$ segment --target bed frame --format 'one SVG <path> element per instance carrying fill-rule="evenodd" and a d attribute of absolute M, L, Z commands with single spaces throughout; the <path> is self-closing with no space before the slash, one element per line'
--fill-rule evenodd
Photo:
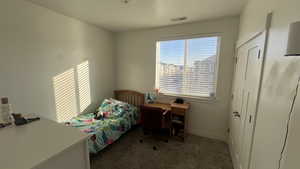
<path fill-rule="evenodd" d="M 115 97 L 115 99 L 125 102 L 126 102 L 135 106 L 139 108 L 140 108 L 140 106 L 144 104 L 145 100 L 145 95 L 142 93 L 136 91 L 130 90 L 116 90 L 114 91 Z"/>

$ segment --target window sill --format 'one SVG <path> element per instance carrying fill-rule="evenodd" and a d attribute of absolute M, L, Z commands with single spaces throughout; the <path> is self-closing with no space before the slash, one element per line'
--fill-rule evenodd
<path fill-rule="evenodd" d="M 188 99 L 188 101 L 196 102 L 200 102 L 211 103 L 217 102 L 217 98 L 215 97 L 207 97 L 195 96 L 181 95 L 177 94 L 165 93 L 159 93 L 159 96 L 166 97 L 174 98 L 174 100 L 177 96 L 178 97 L 185 99 Z"/>

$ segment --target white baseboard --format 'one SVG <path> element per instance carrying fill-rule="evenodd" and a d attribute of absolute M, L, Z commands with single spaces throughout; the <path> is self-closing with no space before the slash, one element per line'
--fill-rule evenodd
<path fill-rule="evenodd" d="M 228 138 L 226 134 L 227 133 L 223 134 L 210 132 L 204 131 L 189 131 L 187 132 L 193 135 L 204 137 L 218 140 L 223 141 L 227 143 L 228 143 Z"/>
<path fill-rule="evenodd" d="M 234 154 L 232 146 L 233 146 L 231 140 L 230 136 L 228 140 L 230 154 L 231 156 L 232 161 L 233 165 L 233 168 L 235 169 L 239 169 L 239 167 L 236 157 L 235 159 L 235 154 Z"/>

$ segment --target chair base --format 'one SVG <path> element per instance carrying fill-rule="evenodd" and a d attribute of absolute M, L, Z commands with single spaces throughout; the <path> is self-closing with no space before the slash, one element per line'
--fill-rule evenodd
<path fill-rule="evenodd" d="M 143 134 L 145 135 L 149 135 L 149 133 L 154 137 L 159 139 L 161 141 L 165 141 L 163 142 L 167 143 L 169 142 L 168 138 L 162 138 L 158 136 L 167 135 L 169 138 L 170 134 L 170 132 L 172 132 L 167 129 L 151 130 L 143 129 Z M 157 146 L 153 145 L 155 146 L 152 147 L 154 151 L 158 150 Z M 140 139 L 139 142 L 142 143 L 144 142 L 144 139 Z"/>

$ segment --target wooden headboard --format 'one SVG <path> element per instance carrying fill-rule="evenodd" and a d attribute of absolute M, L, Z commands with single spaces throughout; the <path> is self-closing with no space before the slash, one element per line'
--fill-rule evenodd
<path fill-rule="evenodd" d="M 142 93 L 136 91 L 128 90 L 116 90 L 114 91 L 115 97 L 115 99 L 125 102 L 126 102 L 135 106 L 139 108 L 140 106 L 144 104 L 145 99 L 145 95 Z"/>

